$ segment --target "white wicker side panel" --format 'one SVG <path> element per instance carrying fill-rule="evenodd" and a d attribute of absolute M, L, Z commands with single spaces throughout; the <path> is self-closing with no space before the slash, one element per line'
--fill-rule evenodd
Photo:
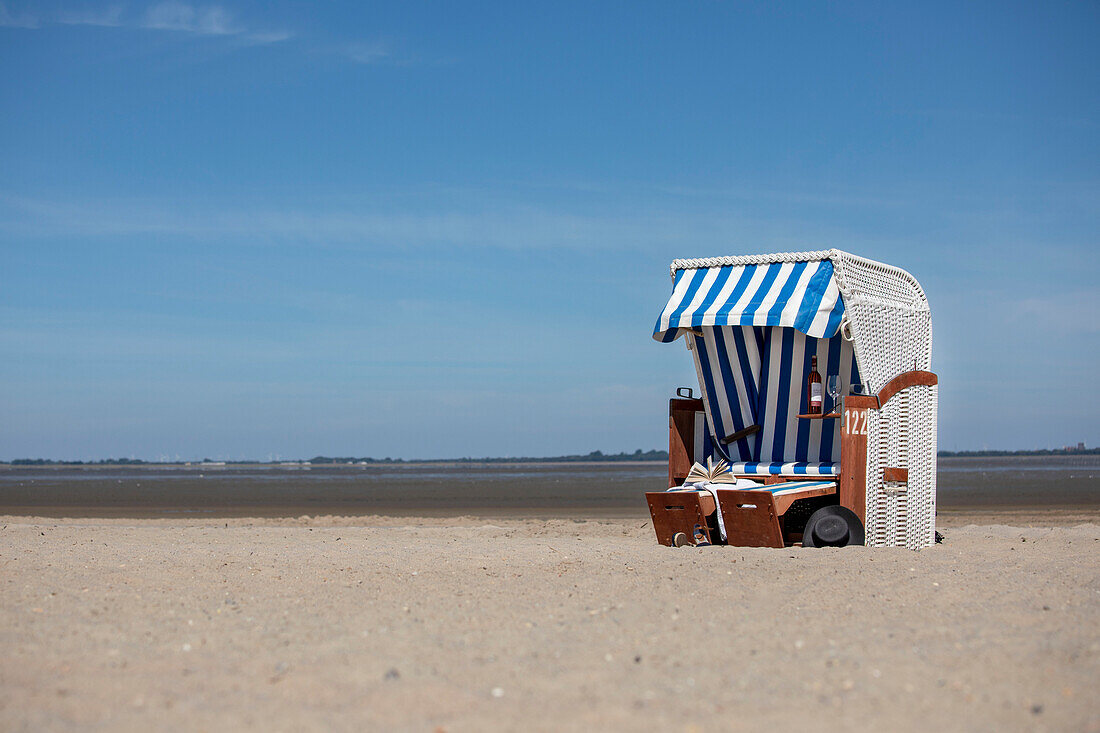
<path fill-rule="evenodd" d="M 910 513 L 906 546 L 913 550 L 933 545 L 935 536 L 937 477 L 938 427 L 938 386 L 918 386 L 903 391 L 910 394 L 911 426 L 908 490 L 910 505 L 920 509 Z"/>
<path fill-rule="evenodd" d="M 901 546 L 916 549 L 933 544 L 936 500 L 936 461 L 937 389 L 933 387 L 911 387 L 893 396 L 881 410 L 869 410 L 868 429 L 867 544 L 874 546 Z M 926 297 L 920 285 L 910 274 L 894 267 L 835 251 L 831 255 L 846 308 L 846 328 L 852 340 L 861 377 L 873 394 L 898 375 L 912 370 L 931 370 L 932 323 Z M 888 485 L 883 482 L 883 469 L 889 467 L 906 468 L 910 478 L 905 485 Z"/>
<path fill-rule="evenodd" d="M 868 410 L 868 441 L 866 542 L 869 546 L 923 548 L 934 543 L 936 502 L 937 400 L 937 386 L 909 387 L 897 394 L 878 410 Z M 904 468 L 908 470 L 908 482 L 904 484 L 885 483 L 883 476 L 886 467 Z"/>

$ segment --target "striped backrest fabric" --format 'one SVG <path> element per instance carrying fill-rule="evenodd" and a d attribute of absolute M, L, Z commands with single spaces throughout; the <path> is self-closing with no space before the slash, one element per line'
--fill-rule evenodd
<path fill-rule="evenodd" d="M 839 374 L 843 391 L 847 393 L 849 385 L 859 382 L 852 344 L 838 335 L 828 339 L 815 339 L 790 328 L 772 328 L 769 332 L 763 356 L 760 374 L 758 421 L 762 428 L 757 446 L 757 461 L 805 462 L 840 461 L 840 440 L 839 419 L 798 419 L 795 415 L 807 412 L 806 379 L 811 370 L 811 357 L 816 353 L 818 360 L 818 369 L 824 384 L 829 374 Z M 824 408 L 832 409 L 831 400 L 826 396 Z"/>
<path fill-rule="evenodd" d="M 690 335 L 697 373 L 706 411 L 715 442 L 757 423 L 758 396 L 757 379 L 760 372 L 765 329 L 749 326 L 728 326 L 724 327 L 703 327 L 698 329 L 704 336 Z M 714 446 L 719 454 L 733 461 L 755 461 L 756 436 L 751 436 L 725 448 L 718 442 Z"/>
<path fill-rule="evenodd" d="M 827 339 L 814 339 L 792 328 L 776 327 L 727 326 L 701 328 L 691 335 L 696 366 L 716 451 L 732 461 L 795 462 L 836 462 L 840 460 L 839 421 L 798 419 L 797 414 L 806 412 L 806 380 L 811 368 L 811 356 L 818 355 L 818 371 L 825 383 L 829 374 L 839 374 L 843 390 L 860 381 L 851 343 L 838 335 Z M 762 425 L 760 432 L 724 447 L 719 440 L 754 424 Z M 826 397 L 826 408 L 832 408 L 832 402 Z"/>

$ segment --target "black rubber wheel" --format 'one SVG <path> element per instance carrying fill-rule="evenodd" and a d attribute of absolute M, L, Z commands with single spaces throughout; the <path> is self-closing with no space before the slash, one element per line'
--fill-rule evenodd
<path fill-rule="evenodd" d="M 861 521 L 850 509 L 837 505 L 829 505 L 816 510 L 806 522 L 802 542 L 803 547 L 840 547 L 865 544 L 865 532 Z"/>

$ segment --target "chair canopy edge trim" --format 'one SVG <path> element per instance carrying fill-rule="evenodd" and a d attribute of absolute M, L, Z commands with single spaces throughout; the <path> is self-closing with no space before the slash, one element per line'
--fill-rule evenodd
<path fill-rule="evenodd" d="M 676 270 L 684 270 L 726 266 L 740 266 L 752 264 L 771 264 L 775 263 L 819 261 L 832 258 L 833 253 L 839 250 L 820 250 L 804 252 L 790 252 L 767 254 L 728 256 L 718 257 L 678 259 L 673 261 L 670 266 L 670 276 L 675 279 Z"/>

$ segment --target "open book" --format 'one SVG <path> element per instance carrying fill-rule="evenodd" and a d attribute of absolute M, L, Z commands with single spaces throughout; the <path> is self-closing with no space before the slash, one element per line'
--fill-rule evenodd
<path fill-rule="evenodd" d="M 713 458 L 708 457 L 706 467 L 697 462 L 691 467 L 684 484 L 692 484 L 702 481 L 714 483 L 723 483 L 736 484 L 738 480 L 731 471 L 729 463 L 721 458 L 717 463 L 713 463 Z"/>

